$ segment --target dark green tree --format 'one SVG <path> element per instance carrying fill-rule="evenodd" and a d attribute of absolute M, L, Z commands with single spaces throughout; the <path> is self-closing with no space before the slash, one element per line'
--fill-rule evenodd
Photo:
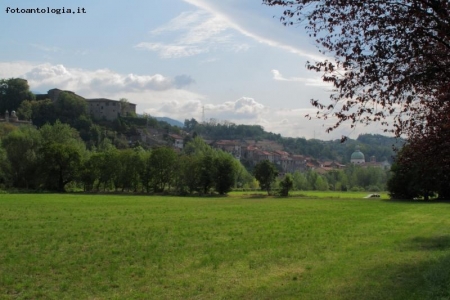
<path fill-rule="evenodd" d="M 19 188 L 33 189 L 37 188 L 39 184 L 38 182 L 41 177 L 40 170 L 38 169 L 39 163 L 39 157 L 42 145 L 42 138 L 38 131 L 33 126 L 23 126 L 18 129 L 12 131 L 2 139 L 2 145 L 6 152 L 7 159 L 9 163 L 8 173 L 14 187 Z"/>
<path fill-rule="evenodd" d="M 85 152 L 85 145 L 79 136 L 78 132 L 67 124 L 57 121 L 54 125 L 47 124 L 42 127 L 39 132 L 42 138 L 42 144 L 40 162 L 41 179 L 46 189 L 63 192 L 67 184 L 77 179 L 81 168 L 82 159 Z"/>
<path fill-rule="evenodd" d="M 102 149 L 98 152 L 94 153 L 91 158 L 93 167 L 93 172 L 95 172 L 97 176 L 97 180 L 96 189 L 99 191 L 102 186 L 104 191 L 108 190 L 111 186 L 114 179 L 117 173 L 116 160 L 118 151 L 115 147 L 110 144 L 110 147 Z"/>
<path fill-rule="evenodd" d="M 93 153 L 89 152 L 88 152 L 86 156 L 84 158 L 80 167 L 79 178 L 80 182 L 83 184 L 83 188 L 85 192 L 89 192 L 93 190 L 94 188 L 94 184 L 98 177 L 98 171 L 95 164 L 93 157 Z"/>
<path fill-rule="evenodd" d="M 57 117 L 61 122 L 70 124 L 70 125 L 75 127 L 78 120 L 81 116 L 87 116 L 87 103 L 85 99 L 73 93 L 69 92 L 61 92 L 57 100 L 54 105 L 55 105 L 55 110 Z"/>
<path fill-rule="evenodd" d="M 199 190 L 204 194 L 208 193 L 215 184 L 215 174 L 217 174 L 214 156 L 210 154 L 206 154 L 201 156 L 198 162 L 199 163 L 198 168 L 198 178 Z"/>
<path fill-rule="evenodd" d="M 7 109 L 11 113 L 12 110 L 16 111 L 24 100 L 34 100 L 35 96 L 30 92 L 28 83 L 26 80 L 19 78 L 12 78 L 8 79 L 0 79 L 0 114 L 4 114 Z"/>
<path fill-rule="evenodd" d="M 6 151 L 3 148 L 1 144 L 1 139 L 0 141 L 0 188 L 9 186 L 10 184 L 10 165 L 8 160 Z"/>
<path fill-rule="evenodd" d="M 258 181 L 260 185 L 261 189 L 262 189 L 268 192 L 268 195 L 270 195 L 272 185 L 275 181 L 277 176 L 278 176 L 278 172 L 274 164 L 267 160 L 263 160 L 255 165 L 254 170 L 254 175 L 255 177 Z"/>
<path fill-rule="evenodd" d="M 286 197 L 289 195 L 289 191 L 293 188 L 294 183 L 291 174 L 286 174 L 284 178 L 280 183 L 280 189 L 281 187 L 280 194 L 280 195 Z"/>
<path fill-rule="evenodd" d="M 57 119 L 57 115 L 55 107 L 53 103 L 49 98 L 44 100 L 27 100 L 23 101 L 18 109 L 17 113 L 19 118 L 26 120 L 31 120 L 34 126 L 40 127 L 47 123 L 53 124 Z"/>
<path fill-rule="evenodd" d="M 194 118 L 189 119 L 185 119 L 184 124 L 184 129 L 188 132 L 190 132 L 194 130 L 198 123 Z"/>
<path fill-rule="evenodd" d="M 147 193 L 149 193 L 151 189 L 152 175 L 153 175 L 152 171 L 151 162 L 151 152 L 149 151 L 145 151 L 145 152 L 141 154 L 141 158 L 142 164 L 141 168 L 139 168 L 139 176 L 143 190 Z"/>
<path fill-rule="evenodd" d="M 200 166 L 201 156 L 187 155 L 183 155 L 179 157 L 177 169 L 178 171 L 176 180 L 177 184 L 176 188 L 179 193 L 183 194 L 187 192 L 191 194 L 199 190 L 200 182 Z"/>
<path fill-rule="evenodd" d="M 82 160 L 82 154 L 79 147 L 73 144 L 51 143 L 43 146 L 41 153 L 41 168 L 40 168 L 45 176 L 44 180 L 44 188 L 60 192 L 64 192 L 67 184 L 78 178 Z"/>
<path fill-rule="evenodd" d="M 227 193 L 231 190 L 235 183 L 237 167 L 234 161 L 235 160 L 231 155 L 227 155 L 227 153 L 222 153 L 222 155 L 216 157 L 213 162 L 215 171 L 215 189 L 218 193 L 222 195 Z"/>
<path fill-rule="evenodd" d="M 449 188 L 448 171 L 446 167 L 445 159 L 441 158 L 442 153 L 436 153 L 434 156 L 428 157 L 426 152 L 422 154 L 416 153 L 417 149 L 415 144 L 407 144 L 399 153 L 396 160 L 391 169 L 392 174 L 387 185 L 390 196 L 395 199 L 412 199 L 418 197 L 423 197 L 426 201 L 432 196 L 437 195 L 441 198 L 448 200 L 445 187 Z M 427 148 L 432 148 L 429 144 Z M 444 148 L 440 150 L 446 151 Z"/>
<path fill-rule="evenodd" d="M 170 186 L 174 178 L 174 169 L 177 156 L 175 152 L 172 148 L 164 147 L 160 147 L 162 148 L 157 148 L 152 151 L 149 161 L 150 167 L 150 171 L 152 175 L 152 187 L 155 192 L 163 192 L 166 188 Z"/>

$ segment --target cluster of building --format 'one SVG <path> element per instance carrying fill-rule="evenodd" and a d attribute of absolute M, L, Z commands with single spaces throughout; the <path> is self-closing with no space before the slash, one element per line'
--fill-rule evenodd
<path fill-rule="evenodd" d="M 292 173 L 296 171 L 303 172 L 309 170 L 313 170 L 319 173 L 323 174 L 333 170 L 345 168 L 347 166 L 335 161 L 323 161 L 309 156 L 293 154 L 280 150 L 270 150 L 263 146 L 259 146 L 257 142 L 252 142 L 229 140 L 220 140 L 216 141 L 205 141 L 213 148 L 222 150 L 233 155 L 234 157 L 242 162 L 246 162 L 255 165 L 260 161 L 267 160 L 278 166 L 285 173 Z M 377 162 L 374 156 L 370 157 L 370 161 L 366 162 L 364 155 L 357 146 L 351 156 L 350 163 L 365 167 L 371 166 L 373 167 L 388 168 L 391 166 L 387 161 L 383 162 Z M 173 146 L 179 149 L 183 149 L 183 138 L 178 135 L 171 135 Z"/>

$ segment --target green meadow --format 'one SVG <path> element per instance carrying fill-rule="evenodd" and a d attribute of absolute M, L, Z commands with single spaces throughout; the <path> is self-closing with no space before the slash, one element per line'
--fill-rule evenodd
<path fill-rule="evenodd" d="M 225 197 L 172 197 L 116 195 L 51 194 L 0 194 L 0 299 L 446 299 L 450 298 L 450 203 L 398 202 L 381 199 L 360 199 L 367 194 L 299 193 L 289 198 L 279 198 L 241 192 Z"/>

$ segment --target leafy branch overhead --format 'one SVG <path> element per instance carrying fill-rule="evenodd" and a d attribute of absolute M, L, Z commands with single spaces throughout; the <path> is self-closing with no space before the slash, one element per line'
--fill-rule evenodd
<path fill-rule="evenodd" d="M 323 80 L 335 86 L 330 105 L 316 99 L 311 100 L 312 105 L 318 108 L 317 117 L 326 119 L 332 117 L 338 118 L 336 122 L 328 131 L 335 129 L 344 122 L 350 122 L 352 127 L 359 123 L 367 124 L 378 122 L 386 126 L 386 131 L 394 131 L 397 136 L 409 133 L 409 129 L 416 127 L 426 127 L 433 116 L 429 111 L 449 101 L 448 89 L 450 81 L 450 2 L 446 0 L 401 0 L 397 1 L 321 0 L 299 0 L 293 1 L 263 0 L 264 4 L 271 6 L 282 6 L 286 8 L 280 20 L 285 25 L 303 24 L 310 36 L 314 38 L 321 53 L 331 58 L 316 62 L 308 62 L 307 68 L 323 74 Z"/>

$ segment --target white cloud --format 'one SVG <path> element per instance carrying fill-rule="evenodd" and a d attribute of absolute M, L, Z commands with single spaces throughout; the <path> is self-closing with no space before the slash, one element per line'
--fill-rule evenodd
<path fill-rule="evenodd" d="M 272 39 L 256 33 L 248 29 L 241 26 L 236 22 L 232 21 L 232 16 L 228 14 L 222 9 L 220 9 L 204 0 L 183 0 L 186 2 L 208 12 L 212 14 L 226 23 L 229 27 L 234 29 L 246 36 L 262 44 L 277 48 L 282 49 L 286 51 L 300 56 L 305 57 L 314 61 L 319 61 L 323 60 L 323 56 L 311 53 L 285 43 Z"/>
<path fill-rule="evenodd" d="M 19 61 L 15 62 L 0 62 L 0 78 L 23 77 L 24 74 L 34 67 L 32 63 L 24 61 Z"/>
<path fill-rule="evenodd" d="M 151 31 L 152 35 L 156 37 L 162 34 L 173 33 L 178 34 L 173 42 L 168 43 L 162 42 L 142 42 L 136 45 L 135 48 L 157 52 L 161 58 L 176 58 L 187 57 L 218 50 L 232 51 L 235 52 L 245 51 L 249 49 L 248 44 L 235 42 L 233 36 L 229 31 L 230 25 L 219 16 L 212 15 L 205 11 L 194 11 L 192 12 L 184 12 L 164 25 Z"/>
<path fill-rule="evenodd" d="M 30 81 L 30 85 L 38 87 L 57 87 L 61 89 L 67 89 L 87 93 L 94 91 L 112 92 L 117 91 L 125 92 L 130 91 L 157 90 L 164 90 L 182 86 L 183 82 L 180 81 L 175 83 L 174 80 L 159 74 L 152 75 L 120 74 L 108 69 L 88 70 L 68 68 L 62 65 L 41 64 L 33 67 L 22 76 Z"/>
<path fill-rule="evenodd" d="M 203 119 L 202 118 L 203 109 L 204 107 L 206 119 L 212 119 L 235 121 L 250 123 L 259 119 L 262 114 L 268 113 L 268 109 L 262 104 L 249 97 L 243 97 L 235 101 L 229 101 L 219 104 L 203 103 L 204 97 L 198 97 L 195 99 L 183 99 L 163 101 L 160 106 L 144 110 L 149 114 L 157 116 L 171 116 L 175 118 L 183 119 L 193 117 L 199 120 Z M 190 113 L 190 117 L 186 115 Z"/>
<path fill-rule="evenodd" d="M 316 78 L 296 77 L 285 78 L 279 71 L 275 69 L 271 71 L 273 75 L 273 79 L 277 81 L 297 82 L 301 82 L 308 86 L 328 87 L 331 88 L 333 84 L 326 82 L 325 82 L 320 78 Z"/>
<path fill-rule="evenodd" d="M 206 15 L 206 12 L 198 10 L 199 11 L 191 11 L 183 12 L 179 15 L 171 20 L 165 25 L 159 27 L 151 31 L 152 34 L 157 35 L 167 32 L 175 31 L 180 30 L 184 30 L 190 26 L 190 25 L 195 24 L 204 19 Z"/>
<path fill-rule="evenodd" d="M 102 94 L 105 96 L 117 93 L 156 91 L 181 88 L 185 87 L 193 83 L 194 79 L 187 75 L 179 75 L 173 78 L 166 77 L 160 74 L 148 75 L 126 74 L 120 74 L 108 69 L 88 70 L 73 68 L 68 68 L 61 64 L 55 65 L 47 63 L 41 64 L 34 64 L 27 62 L 12 62 L 10 63 L 0 63 L 0 76 L 5 77 L 20 77 L 28 80 L 32 90 L 36 90 L 45 91 L 51 88 L 56 88 L 73 91 L 81 95 Z"/>
<path fill-rule="evenodd" d="M 136 45 L 135 48 L 140 49 L 154 51 L 158 52 L 161 58 L 177 58 L 193 56 L 197 55 L 202 53 L 209 52 L 209 48 L 203 48 L 194 46 L 182 45 L 178 45 L 158 43 L 150 43 L 144 42 Z"/>

